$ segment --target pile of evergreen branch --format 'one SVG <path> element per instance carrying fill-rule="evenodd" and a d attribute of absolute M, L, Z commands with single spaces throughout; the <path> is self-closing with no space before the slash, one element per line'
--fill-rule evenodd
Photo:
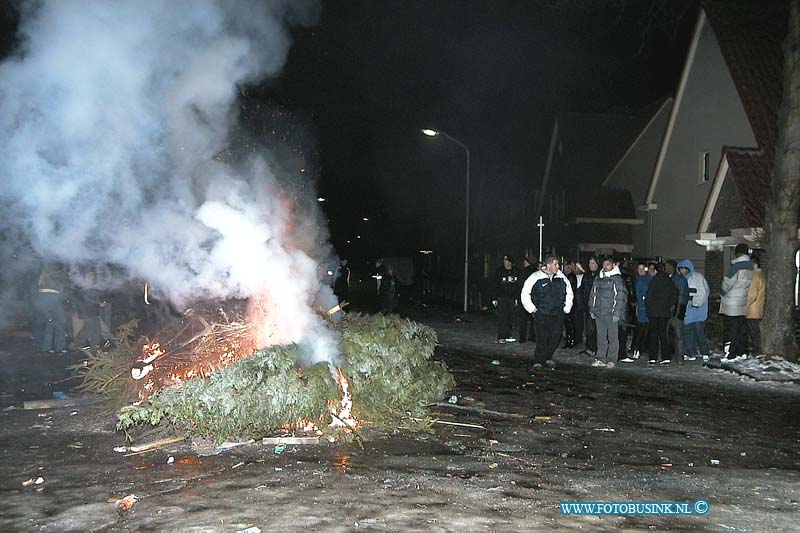
<path fill-rule="evenodd" d="M 325 429 L 331 418 L 329 405 L 339 401 L 340 391 L 326 363 L 303 369 L 297 364 L 297 346 L 270 347 L 211 374 L 207 378 L 193 380 L 158 391 L 143 404 L 124 407 L 119 413 L 118 428 L 126 429 L 145 424 L 157 425 L 164 420 L 186 435 L 208 436 L 220 440 L 228 438 L 258 437 L 274 433 L 283 426 L 305 420 Z M 336 325 L 340 334 L 342 358 L 340 366 L 349 380 L 354 403 L 352 416 L 367 424 L 376 426 L 397 425 L 408 412 L 417 417 L 424 415 L 424 406 L 444 397 L 455 382 L 443 363 L 429 361 L 436 344 L 436 334 L 431 328 L 394 316 L 350 316 Z"/>

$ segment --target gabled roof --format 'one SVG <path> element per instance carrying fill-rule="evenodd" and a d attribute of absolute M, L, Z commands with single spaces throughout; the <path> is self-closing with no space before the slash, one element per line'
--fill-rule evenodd
<path fill-rule="evenodd" d="M 714 32 L 754 133 L 758 146 L 752 147 L 726 147 L 724 153 L 730 166 L 730 172 L 743 203 L 746 218 L 752 226 L 763 226 L 765 204 L 768 196 L 778 132 L 778 115 L 782 92 L 783 78 L 783 57 L 781 47 L 787 31 L 788 19 L 788 4 L 786 0 L 761 0 L 757 2 L 745 0 L 705 0 L 704 6 L 709 22 Z"/>
<path fill-rule="evenodd" d="M 636 114 L 639 122 L 637 135 L 624 152 L 617 160 L 615 164 L 608 172 L 602 183 L 605 186 L 613 175 L 631 152 L 635 149 L 636 146 L 660 114 L 665 110 L 669 112 L 673 103 L 673 97 L 664 97 L 644 107 Z M 653 153 L 653 160 L 657 154 Z"/>

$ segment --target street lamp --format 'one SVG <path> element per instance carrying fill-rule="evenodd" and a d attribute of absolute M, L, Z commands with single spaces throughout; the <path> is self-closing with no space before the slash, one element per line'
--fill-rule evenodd
<path fill-rule="evenodd" d="M 425 128 L 420 131 L 426 136 L 433 137 L 440 135 L 446 138 L 464 149 L 466 156 L 466 188 L 465 229 L 464 274 L 464 292 L 463 310 L 466 314 L 468 307 L 468 274 L 469 252 L 469 196 L 470 174 L 470 153 L 468 147 L 463 143 L 445 132 L 428 128 Z"/>

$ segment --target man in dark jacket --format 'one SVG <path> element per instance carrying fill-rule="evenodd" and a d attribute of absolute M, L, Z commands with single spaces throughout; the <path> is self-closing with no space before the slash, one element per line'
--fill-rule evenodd
<path fill-rule="evenodd" d="M 519 331 L 518 342 L 523 343 L 528 341 L 535 342 L 536 339 L 533 324 L 533 316 L 527 312 L 522 305 L 518 306 L 519 312 L 518 321 Z M 539 270 L 539 263 L 527 257 L 523 258 L 523 267 L 520 279 L 520 286 L 530 275 Z"/>
<path fill-rule="evenodd" d="M 656 275 L 648 285 L 645 300 L 650 331 L 650 337 L 649 364 L 655 364 L 658 360 L 658 354 L 661 353 L 661 364 L 671 364 L 670 348 L 667 339 L 667 333 L 668 323 L 678 298 L 678 292 L 676 286 L 664 271 L 662 266 L 658 264 Z"/>
<path fill-rule="evenodd" d="M 582 355 L 596 356 L 597 344 L 596 325 L 589 312 L 589 301 L 594 281 L 598 278 L 600 271 L 599 263 L 597 257 L 593 256 L 588 259 L 588 270 L 583 281 L 583 288 L 582 295 L 584 304 L 585 316 L 585 348 L 579 353 Z"/>
<path fill-rule="evenodd" d="M 573 271 L 567 275 L 573 291 L 574 299 L 574 306 L 569 314 L 572 322 L 572 338 L 568 340 L 567 348 L 571 348 L 583 342 L 586 319 L 588 296 L 584 295 L 586 284 L 587 276 L 581 262 L 576 262 L 573 267 Z"/>
<path fill-rule="evenodd" d="M 679 364 L 683 363 L 685 353 L 684 342 L 684 330 L 683 325 L 689 298 L 689 289 L 687 280 L 677 271 L 677 262 L 674 260 L 667 260 L 665 264 L 665 270 L 675 285 L 678 292 L 678 298 L 671 317 L 668 324 L 668 340 L 671 352 L 676 360 Z"/>
<path fill-rule="evenodd" d="M 525 280 L 520 296 L 522 304 L 529 313 L 534 314 L 534 323 L 537 339 L 533 369 L 540 369 L 544 363 L 551 367 L 555 366 L 552 356 L 559 343 L 564 324 L 564 315 L 571 311 L 573 304 L 573 294 L 571 286 L 565 275 L 559 269 L 559 260 L 555 257 L 549 254 L 545 259 L 545 269 L 534 273 Z"/>
<path fill-rule="evenodd" d="M 514 267 L 514 258 L 510 255 L 505 255 L 503 259 L 503 266 L 497 269 L 495 275 L 495 298 L 492 304 L 497 308 L 498 322 L 498 331 L 497 338 L 499 343 L 514 342 L 517 340 L 512 335 L 514 319 L 520 292 L 519 286 L 520 278 L 520 271 Z"/>
<path fill-rule="evenodd" d="M 590 311 L 592 319 L 595 320 L 597 331 L 597 357 L 591 366 L 608 367 L 613 367 L 618 354 L 619 328 L 626 317 L 626 308 L 628 295 L 627 290 L 619 268 L 612 259 L 607 257 L 603 259 L 602 271 L 599 276 L 594 282 L 590 299 Z"/>

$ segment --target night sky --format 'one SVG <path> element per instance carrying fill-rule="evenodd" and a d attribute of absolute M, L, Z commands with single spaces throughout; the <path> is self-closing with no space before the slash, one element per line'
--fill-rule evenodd
<path fill-rule="evenodd" d="M 310 168 L 317 176 L 335 247 L 340 254 L 358 259 L 411 254 L 419 249 L 448 245 L 458 250 L 463 241 L 465 157 L 462 149 L 440 137 L 432 139 L 420 134 L 420 127 L 440 128 L 470 146 L 473 223 L 519 206 L 517 200 L 540 183 L 554 114 L 560 111 L 601 112 L 631 112 L 675 91 L 696 16 L 698 0 L 641 0 L 433 1 L 324 1 L 318 26 L 294 30 L 294 44 L 280 78 L 249 88 L 250 95 L 284 111 L 302 132 Z M 0 54 L 6 55 L 13 46 L 14 2 L 3 0 Z"/>
<path fill-rule="evenodd" d="M 317 136 L 321 194 L 328 199 L 324 206 L 330 220 L 334 243 L 341 254 L 367 258 L 385 255 L 405 255 L 440 242 L 463 240 L 465 156 L 462 149 L 440 137 L 432 139 L 419 134 L 421 126 L 444 130 L 471 147 L 472 206 L 476 217 L 489 216 L 514 205 L 513 200 L 540 182 L 554 114 L 560 111 L 599 112 L 631 112 L 675 91 L 698 9 L 696 0 L 608 1 L 577 0 L 524 2 L 438 0 L 431 2 L 370 1 L 324 2 L 319 26 L 299 32 L 282 77 L 269 87 L 272 97 L 302 116 Z M 476 195 L 484 209 L 480 214 Z"/>

